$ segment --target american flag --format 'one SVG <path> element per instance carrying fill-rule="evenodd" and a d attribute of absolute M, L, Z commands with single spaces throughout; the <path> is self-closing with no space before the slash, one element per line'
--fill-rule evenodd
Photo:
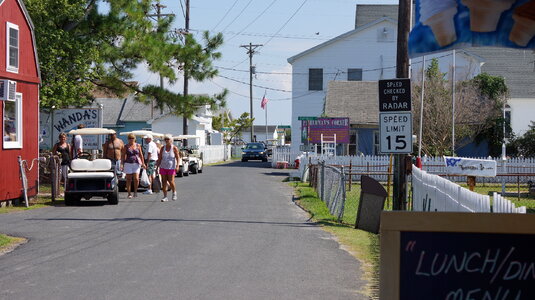
<path fill-rule="evenodd" d="M 264 109 L 266 108 L 268 101 L 268 99 L 264 96 L 266 95 L 264 95 L 261 102 L 261 108 Z"/>

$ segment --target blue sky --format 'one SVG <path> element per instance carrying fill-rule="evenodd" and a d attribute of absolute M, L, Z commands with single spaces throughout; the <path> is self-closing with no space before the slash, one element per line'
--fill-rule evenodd
<path fill-rule="evenodd" d="M 268 99 L 268 125 L 289 125 L 291 121 L 291 66 L 286 62 L 288 58 L 346 32 L 354 28 L 356 4 L 398 4 L 396 0 L 228 0 L 190 0 L 190 31 L 197 35 L 206 30 L 224 33 L 225 43 L 221 49 L 222 58 L 214 63 L 218 67 L 220 76 L 203 83 L 190 82 L 190 93 L 206 93 L 211 94 L 221 91 L 223 87 L 229 89 L 228 106 L 235 118 L 244 112 L 249 112 L 249 60 L 245 49 L 239 46 L 251 43 L 263 45 L 253 57 L 253 63 L 258 73 L 252 83 L 259 86 L 253 88 L 253 106 L 256 126 L 266 124 L 265 111 L 260 108 L 260 101 L 265 92 Z M 161 1 L 166 7 L 161 13 L 172 13 L 176 14 L 175 28 L 184 28 L 184 17 L 179 1 Z M 140 66 L 135 79 L 142 84 L 159 84 L 158 74 L 149 74 Z M 182 92 L 182 81 L 171 88 L 178 92 Z"/>

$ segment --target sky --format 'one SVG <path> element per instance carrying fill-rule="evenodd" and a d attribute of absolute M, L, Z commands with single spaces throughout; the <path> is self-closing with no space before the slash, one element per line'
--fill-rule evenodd
<path fill-rule="evenodd" d="M 254 125 L 266 125 L 265 111 L 259 106 L 263 95 L 268 99 L 267 112 L 267 125 L 289 125 L 291 121 L 291 66 L 286 59 L 337 36 L 354 29 L 356 4 L 398 4 L 397 0 L 190 0 L 190 32 L 200 39 L 202 31 L 223 32 L 225 43 L 219 50 L 222 54 L 221 60 L 213 61 L 219 72 L 218 77 L 201 83 L 189 81 L 189 94 L 213 94 L 221 92 L 224 88 L 228 89 L 227 107 L 235 118 L 239 117 L 242 113 L 250 111 L 249 88 L 249 58 L 246 49 L 239 46 L 248 44 L 261 45 L 253 56 L 253 63 L 257 73 L 253 79 L 253 112 L 255 119 Z M 172 13 L 176 15 L 174 29 L 184 28 L 184 10 L 185 0 L 162 1 L 161 4 L 168 6 L 162 9 L 162 13 Z M 142 85 L 151 84 L 159 84 L 159 76 L 148 72 L 141 66 L 137 70 L 135 79 Z M 176 92 L 183 92 L 182 79 L 177 84 L 169 87 Z"/>

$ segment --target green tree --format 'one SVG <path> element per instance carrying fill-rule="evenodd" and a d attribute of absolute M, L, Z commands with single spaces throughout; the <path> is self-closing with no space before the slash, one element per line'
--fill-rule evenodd
<path fill-rule="evenodd" d="M 225 143 L 230 144 L 234 138 L 240 137 L 243 130 L 252 126 L 254 119 L 249 117 L 249 113 L 245 112 L 237 119 L 232 119 L 228 117 L 228 114 L 221 114 L 212 118 L 212 126 L 215 130 L 222 131 L 222 128 L 230 128 L 230 131 L 223 131 L 224 135 Z"/>
<path fill-rule="evenodd" d="M 497 114 L 493 117 L 488 117 L 486 128 L 476 136 L 475 141 L 478 142 L 487 141 L 489 146 L 489 155 L 495 157 L 500 156 L 502 151 L 502 144 L 505 138 L 514 139 L 514 134 L 510 126 L 510 122 L 504 119 L 503 114 Z M 494 111 L 501 111 L 505 100 L 508 94 L 508 89 L 503 77 L 494 76 L 484 73 L 483 73 L 476 76 L 472 81 L 479 89 L 484 96 L 493 101 L 495 106 Z M 504 125 L 506 136 L 504 137 Z"/>
<path fill-rule="evenodd" d="M 144 64 L 150 72 L 159 74 L 173 84 L 178 80 L 180 72 L 187 71 L 193 80 L 203 81 L 216 75 L 218 71 L 212 66 L 212 61 L 221 57 L 217 49 L 223 42 L 222 34 L 212 35 L 205 31 L 201 44 L 191 34 L 177 35 L 170 30 L 173 17 L 160 18 L 155 25 L 149 16 L 154 0 L 133 0 L 26 0 L 25 3 L 35 25 L 38 54 L 40 61 L 42 78 L 41 105 L 47 107 L 83 106 L 91 101 L 91 93 L 95 86 L 107 89 L 119 95 L 127 93 L 136 93 L 139 101 L 148 102 L 154 98 L 159 108 L 168 107 L 176 114 L 190 117 L 198 106 L 208 104 L 214 108 L 225 105 L 226 90 L 215 96 L 183 95 L 152 85 L 141 87 L 131 83 L 134 70 Z"/>
<path fill-rule="evenodd" d="M 535 122 L 531 120 L 531 125 L 529 126 L 529 130 L 524 133 L 521 137 L 515 139 L 511 142 L 511 146 L 515 149 L 508 149 L 508 153 L 512 154 L 521 155 L 525 157 L 529 157 L 534 158 L 535 156 Z"/>
<path fill-rule="evenodd" d="M 452 98 L 451 81 L 447 80 L 446 74 L 440 71 L 437 59 L 433 59 L 425 72 L 426 79 L 425 84 L 423 115 L 422 152 L 431 156 L 452 155 L 452 129 L 453 125 L 452 110 Z M 456 82 L 455 109 L 455 145 L 457 149 L 472 141 L 483 131 L 492 126 L 490 120 L 495 120 L 499 115 L 501 102 L 489 96 L 494 90 L 483 83 L 489 82 L 479 79 Z M 417 135 L 420 124 L 420 107 L 422 90 L 421 85 L 414 84 L 412 89 L 413 103 L 413 125 L 414 131 Z"/>

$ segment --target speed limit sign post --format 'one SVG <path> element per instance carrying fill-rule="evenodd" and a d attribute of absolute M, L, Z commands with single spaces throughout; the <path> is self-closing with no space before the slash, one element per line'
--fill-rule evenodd
<path fill-rule="evenodd" d="M 411 92 L 410 79 L 389 79 L 389 80 L 379 80 L 379 90 L 380 148 L 380 152 L 386 154 L 405 154 L 412 153 L 413 148 L 412 137 L 412 123 L 411 100 Z"/>
<path fill-rule="evenodd" d="M 385 153 L 398 153 L 396 154 L 412 153 L 412 112 L 384 112 L 379 114 L 380 116 L 380 152 Z"/>

